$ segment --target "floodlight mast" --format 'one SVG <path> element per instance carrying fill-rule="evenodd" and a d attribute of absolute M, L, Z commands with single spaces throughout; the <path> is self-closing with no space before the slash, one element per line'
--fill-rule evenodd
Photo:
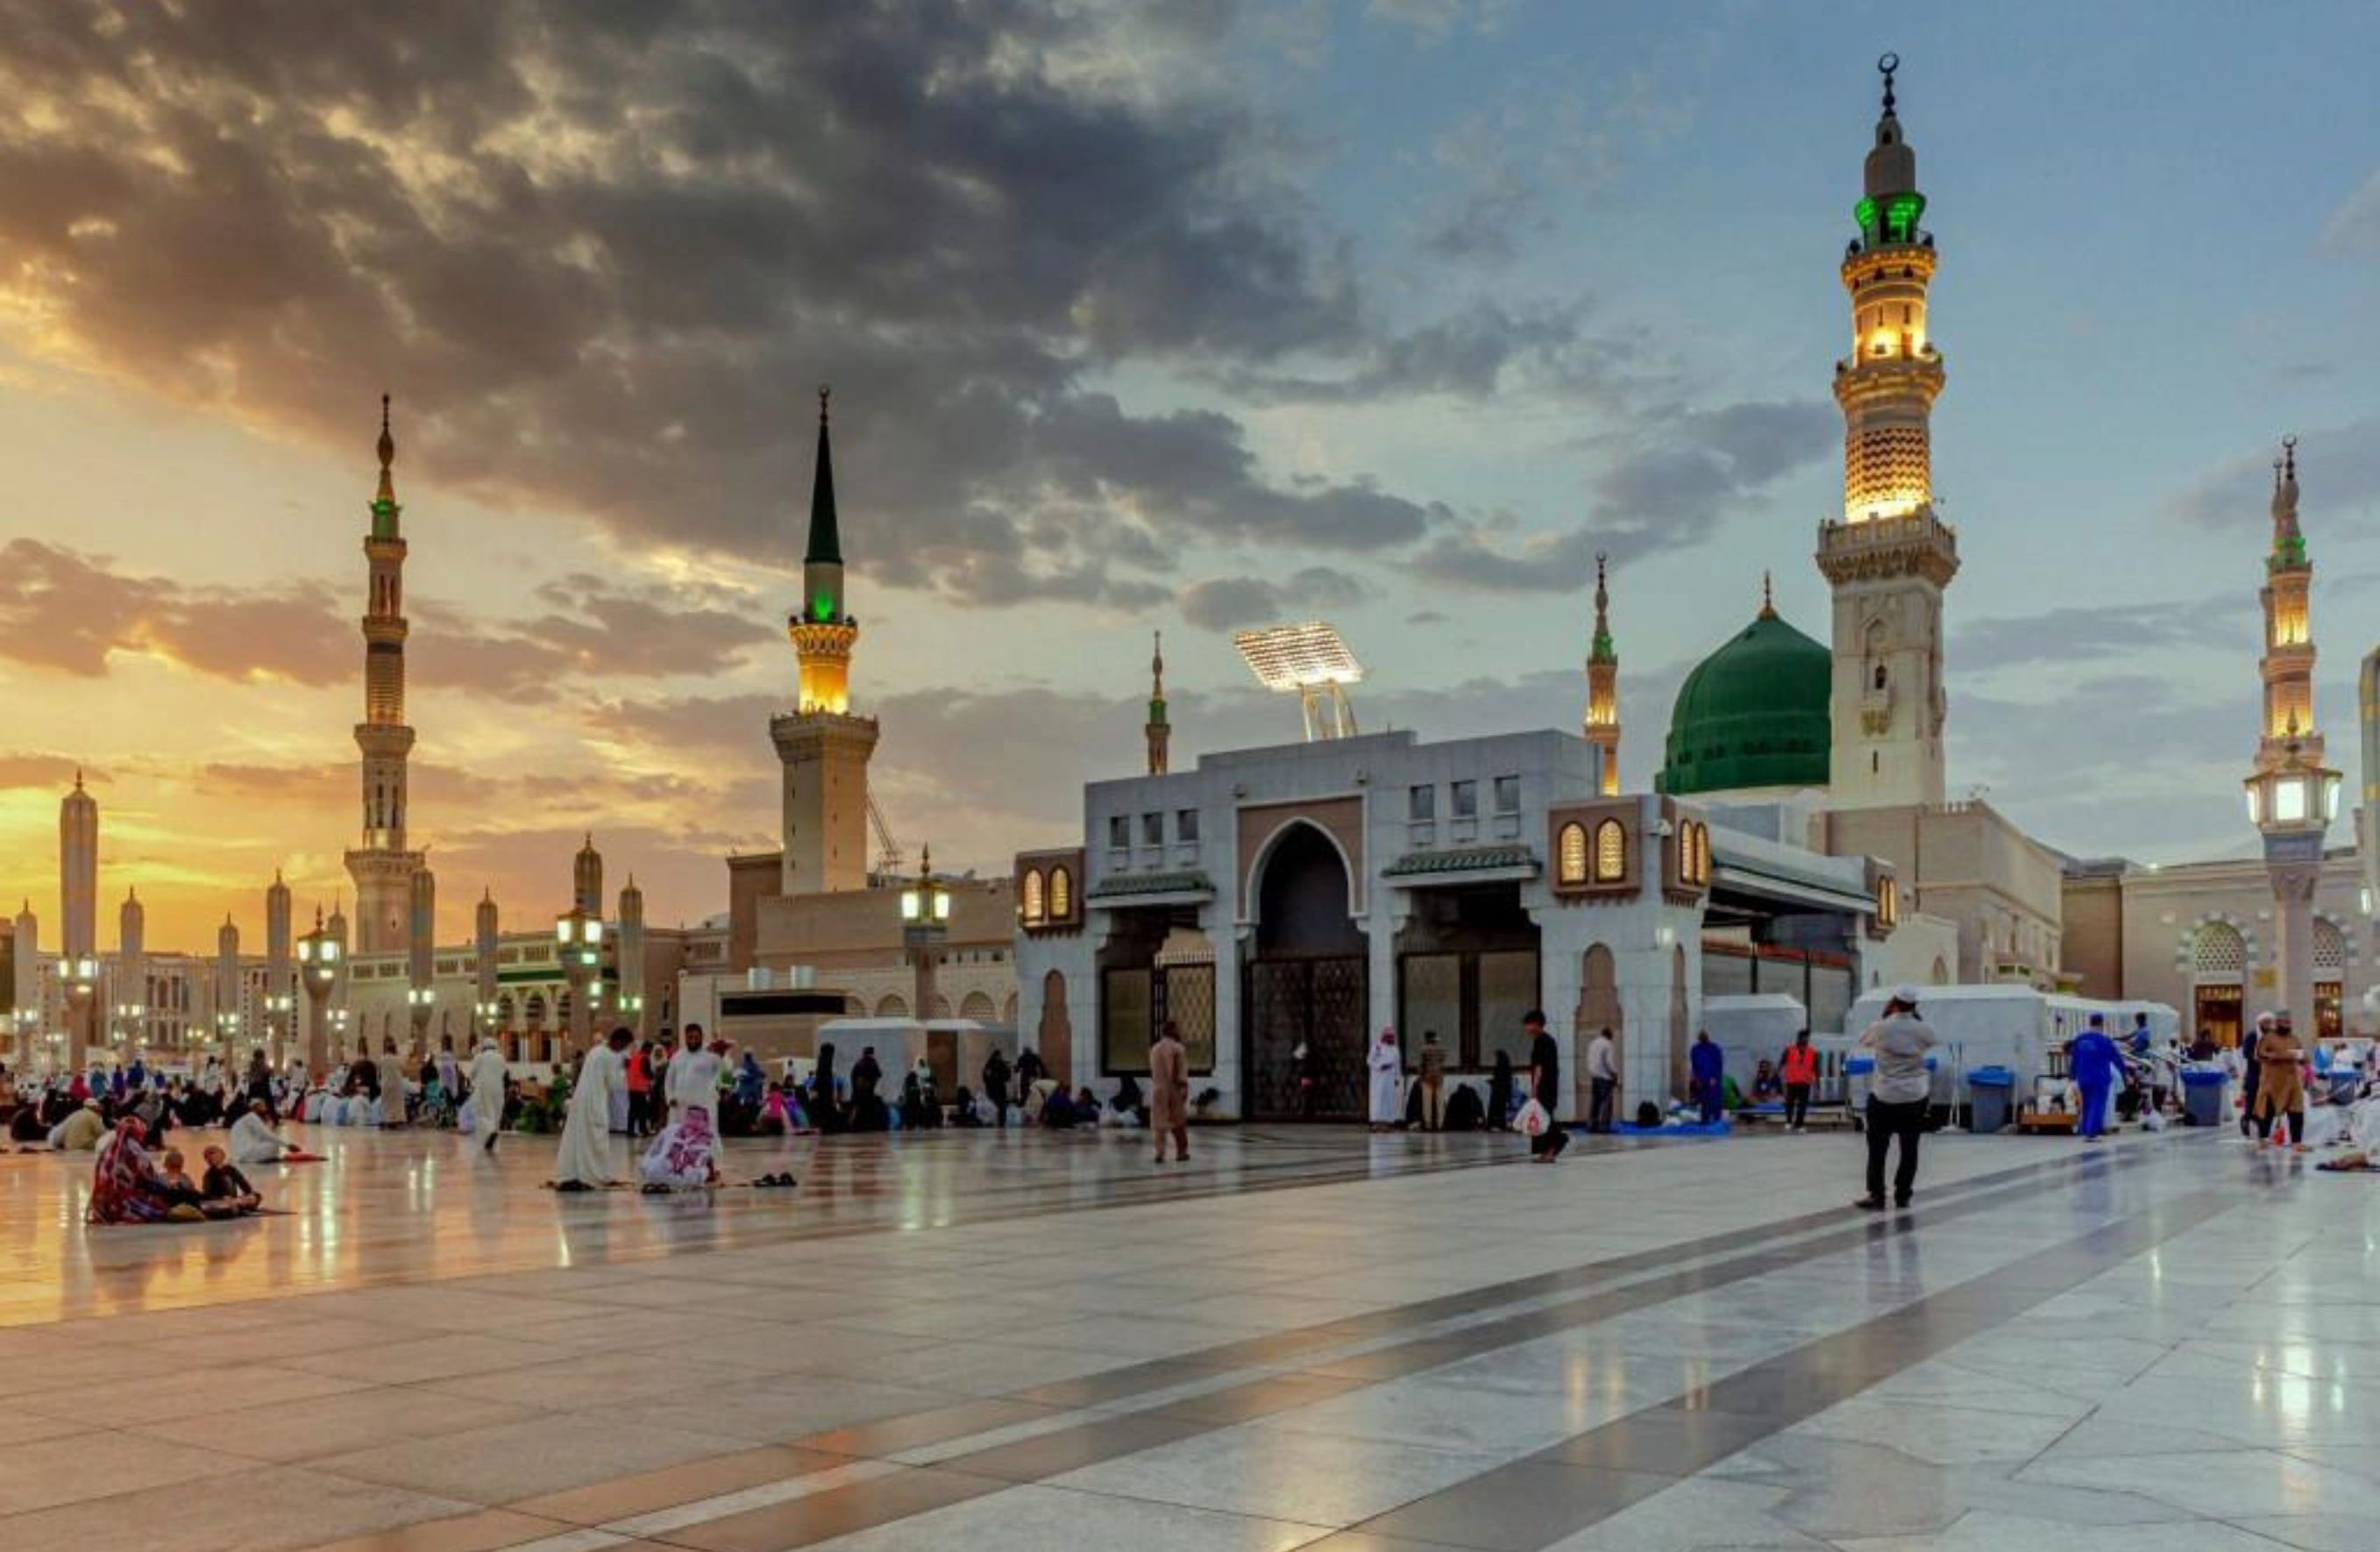
<path fill-rule="evenodd" d="M 1298 694 L 1306 741 L 1354 737 L 1358 727 L 1343 686 L 1360 681 L 1364 671 L 1333 626 L 1318 620 L 1237 632 L 1233 642 L 1250 669 L 1265 687 L 1277 692 Z"/>

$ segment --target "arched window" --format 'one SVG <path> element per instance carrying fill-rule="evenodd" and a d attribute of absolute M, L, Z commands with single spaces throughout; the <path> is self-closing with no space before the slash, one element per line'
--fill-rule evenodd
<path fill-rule="evenodd" d="M 1875 912 L 1878 925 L 1888 928 L 1897 925 L 1898 909 L 1898 893 L 1897 879 L 1888 875 L 1878 879 Z"/>
<path fill-rule="evenodd" d="M 1625 829 L 1617 818 L 1602 820 L 1597 827 L 1595 837 L 1594 874 L 1597 883 L 1617 883 L 1624 880 L 1627 869 L 1627 845 Z"/>
<path fill-rule="evenodd" d="M 2192 962 L 2193 980 L 2204 982 L 2237 983 L 2244 979 L 2246 957 L 2244 941 L 2237 928 L 2220 921 L 2206 923 L 2200 927 L 2193 940 Z"/>
<path fill-rule="evenodd" d="M 995 1006 L 990 996 L 978 990 L 966 993 L 959 1006 L 959 1017 L 987 1023 L 992 1022 L 997 1015 Z"/>
<path fill-rule="evenodd" d="M 1585 825 L 1577 821 L 1564 824 L 1559 834 L 1557 845 L 1557 881 L 1565 885 L 1582 885 L 1588 882 L 1588 841 Z"/>
<path fill-rule="evenodd" d="M 2337 981 L 2341 977 L 2347 959 L 2346 943 L 2340 929 L 2330 921 L 2316 919 L 2313 931 L 2313 965 L 2318 978 Z"/>
<path fill-rule="evenodd" d="M 1683 854 L 1682 861 L 1682 874 L 1686 883 L 1699 886 L 1707 884 L 1710 867 L 1707 825 L 1700 822 L 1687 821 L 1682 834 Z"/>
<path fill-rule="evenodd" d="M 878 1002 L 873 1015 L 880 1019 L 893 1019 L 905 1018 L 909 1011 L 906 1000 L 898 995 L 888 995 Z"/>
<path fill-rule="evenodd" d="M 1061 866 L 1053 869 L 1050 875 L 1049 897 L 1049 921 L 1064 922 L 1071 919 L 1073 881 L 1068 868 Z"/>
<path fill-rule="evenodd" d="M 1023 885 L 1022 906 L 1024 922 L 1030 926 L 1039 924 L 1045 921 L 1043 876 L 1038 869 L 1031 869 L 1026 873 Z"/>

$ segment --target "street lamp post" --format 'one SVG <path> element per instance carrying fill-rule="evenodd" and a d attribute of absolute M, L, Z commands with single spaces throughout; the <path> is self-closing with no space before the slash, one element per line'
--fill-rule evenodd
<path fill-rule="evenodd" d="M 572 998 L 565 1062 L 591 1045 L 593 1029 L 590 987 L 600 969 L 603 923 L 600 918 L 576 907 L 556 918 L 557 951 Z"/>
<path fill-rule="evenodd" d="M 323 928 L 318 911 L 315 928 L 299 938 L 298 945 L 300 980 L 310 1006 L 310 1015 L 306 1045 L 306 1061 L 310 1078 L 318 1080 L 329 1072 L 329 1032 L 325 1021 L 324 1004 L 336 981 L 343 950 L 337 938 Z"/>
<path fill-rule="evenodd" d="M 902 892 L 901 906 L 905 945 L 908 951 L 915 977 L 916 1016 L 921 1022 L 929 1017 L 933 1000 L 940 944 L 947 937 L 951 895 L 932 875 L 929 845 L 921 851 L 920 874 L 915 884 Z"/>
<path fill-rule="evenodd" d="M 68 1070 L 80 1071 L 87 1058 L 87 1048 L 92 1034 L 91 1020 L 97 1016 L 94 1001 L 99 968 L 94 956 L 83 955 L 61 959 L 59 971 L 68 1007 Z"/>
<path fill-rule="evenodd" d="M 2243 781 L 2251 818 L 2260 831 L 2267 874 L 2275 894 L 2278 981 L 2281 1000 L 2310 1045 L 2322 1033 L 2320 1015 L 2314 1002 L 2313 903 L 2320 882 L 2326 825 L 2336 817 L 2341 774 L 2305 758 L 2301 741 L 2291 738 L 2279 763 L 2250 776 Z"/>

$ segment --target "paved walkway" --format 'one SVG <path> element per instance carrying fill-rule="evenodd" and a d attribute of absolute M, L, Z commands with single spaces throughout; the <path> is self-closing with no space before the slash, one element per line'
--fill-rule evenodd
<path fill-rule="evenodd" d="M 1516 1141 L 1253 1129 L 1198 1132 L 1193 1164 L 1151 1171 L 1137 1137 L 964 1134 L 739 1151 L 739 1174 L 791 1163 L 803 1189 L 662 1203 L 627 1194 L 564 1200 L 536 1190 L 552 1145 L 518 1141 L 492 1167 L 450 1135 L 330 1133 L 333 1163 L 287 1170 L 267 1189 L 292 1215 L 243 1225 L 84 1231 L 81 1170 L 50 1156 L 0 1160 L 0 1546 L 244 1552 L 342 1544 L 342 1552 L 602 1552 L 608 1548 L 1318 1549 L 1322 1552 L 1755 1547 L 2126 1552 L 2380 1547 L 2380 1191 L 2187 1132 L 2090 1149 L 2058 1140 L 1932 1139 L 1917 1210 L 1882 1222 L 1847 1211 L 1858 1145 L 1825 1136 L 1578 1149 L 1553 1169 L 1519 1163 Z"/>

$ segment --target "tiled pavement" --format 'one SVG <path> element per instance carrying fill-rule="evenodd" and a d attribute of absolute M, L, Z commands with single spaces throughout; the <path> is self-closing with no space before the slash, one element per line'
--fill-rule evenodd
<path fill-rule="evenodd" d="M 1917 1211 L 1882 1222 L 1846 1211 L 1857 1145 L 1821 1136 L 1576 1150 L 1557 1168 L 1527 1167 L 1512 1141 L 1251 1129 L 1199 1132 L 1194 1163 L 1153 1172 L 1135 1138 L 977 1134 L 798 1145 L 799 1192 L 729 1191 L 711 1201 L 556 1198 L 536 1189 L 551 1148 L 521 1141 L 492 1167 L 449 1135 L 331 1133 L 332 1164 L 287 1170 L 269 1189 L 292 1215 L 244 1225 L 86 1232 L 77 1222 L 82 1171 L 51 1156 L 0 1159 L 0 1546 L 259 1552 L 353 1541 L 351 1552 L 599 1552 L 613 1546 L 758 1552 L 796 1547 L 1475 1549 L 1840 1547 L 1851 1552 L 2380 1548 L 2380 1216 L 2372 1185 L 2186 1132 L 2087 1150 L 2058 1140 L 1932 1139 Z M 757 1147 L 732 1161 L 746 1175 L 789 1160 Z"/>

